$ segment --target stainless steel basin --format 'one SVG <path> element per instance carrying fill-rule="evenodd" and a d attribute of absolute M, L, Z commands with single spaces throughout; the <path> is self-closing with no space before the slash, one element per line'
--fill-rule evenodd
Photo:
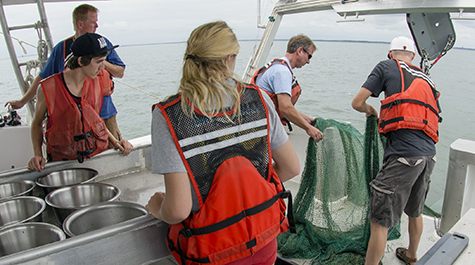
<path fill-rule="evenodd" d="M 83 208 L 72 213 L 63 221 L 63 229 L 66 234 L 71 237 L 93 231 L 129 220 L 149 214 L 145 207 L 137 203 L 113 201 L 114 202 L 106 202 L 97 204 Z"/>
<path fill-rule="evenodd" d="M 32 196 L 22 196 L 20 197 L 16 197 L 6 201 L 0 202 L 0 228 L 14 224 L 18 223 L 27 222 L 38 222 L 42 221 L 42 214 L 46 208 L 46 204 L 44 200 L 40 198 Z"/>
<path fill-rule="evenodd" d="M 51 192 L 46 196 L 45 200 L 48 205 L 52 207 L 59 222 L 62 224 L 67 216 L 76 210 L 95 204 L 114 200 L 121 194 L 120 189 L 112 185 L 103 183 L 88 183 L 84 184 L 80 184 L 57 189 Z"/>
<path fill-rule="evenodd" d="M 53 225 L 46 223 L 34 223 L 27 223 L 14 225 L 0 230 L 0 256 L 4 256 L 25 250 L 37 247 L 65 239 L 66 237 L 63 231 L 59 228 Z"/>
<path fill-rule="evenodd" d="M 3 183 L 0 183 L 0 202 L 3 201 L 10 199 L 17 196 L 31 196 L 33 190 L 35 186 L 34 182 L 30 180 L 18 180 L 16 181 L 7 182 Z"/>
<path fill-rule="evenodd" d="M 41 187 L 42 187 L 46 195 L 57 188 L 79 184 L 86 183 L 93 181 L 98 175 L 98 171 L 93 169 L 85 168 L 73 168 L 57 171 L 55 171 L 43 176 L 36 178 L 36 184 Z"/>

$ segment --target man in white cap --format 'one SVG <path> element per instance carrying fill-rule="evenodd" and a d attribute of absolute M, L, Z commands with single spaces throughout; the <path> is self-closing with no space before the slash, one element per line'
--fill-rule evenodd
<path fill-rule="evenodd" d="M 37 94 L 37 104 L 35 110 L 35 115 L 31 125 L 31 133 L 34 156 L 27 165 L 30 170 L 42 171 L 46 162 L 42 152 L 43 134 L 43 121 L 47 116 L 47 128 L 45 134 L 47 149 L 47 157 L 48 161 L 78 160 L 81 164 L 85 158 L 89 158 L 107 149 L 109 142 L 126 156 L 130 153 L 133 147 L 126 139 L 116 139 L 106 127 L 104 120 L 99 116 L 103 103 L 103 94 L 98 73 L 105 69 L 105 59 L 109 52 L 119 45 L 109 47 L 104 37 L 94 33 L 86 33 L 75 39 L 71 46 L 72 55 L 68 59 L 66 63 L 68 70 L 53 75 L 41 81 Z"/>
<path fill-rule="evenodd" d="M 380 62 L 373 70 L 352 102 L 352 107 L 359 112 L 364 112 L 367 118 L 372 115 L 378 117 L 378 113 L 374 107 L 365 102 L 370 96 L 377 97 L 384 91 L 385 99 L 381 101 L 381 106 L 378 129 L 380 133 L 387 136 L 383 164 L 375 179 L 370 183 L 371 187 L 370 212 L 368 217 L 371 224 L 371 234 L 368 246 L 365 264 L 378 264 L 383 256 L 386 246 L 388 228 L 396 226 L 399 221 L 403 211 L 409 216 L 409 248 L 396 248 L 396 256 L 407 264 L 415 264 L 417 260 L 417 251 L 423 228 L 422 212 L 430 180 L 430 176 L 435 165 L 435 144 L 438 140 L 439 105 L 437 101 L 439 94 L 435 89 L 435 85 L 421 69 L 411 64 L 415 56 L 415 46 L 413 41 L 406 37 L 396 37 L 391 42 L 388 55 L 389 59 Z"/>

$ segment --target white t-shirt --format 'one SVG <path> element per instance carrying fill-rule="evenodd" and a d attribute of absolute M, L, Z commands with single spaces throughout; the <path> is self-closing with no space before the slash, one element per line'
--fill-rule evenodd
<path fill-rule="evenodd" d="M 285 93 L 292 97 L 292 91 L 293 74 L 291 70 L 285 64 L 275 63 L 264 72 L 261 76 L 257 77 L 256 84 L 258 86 L 264 90 L 276 94 L 280 94 Z M 283 57 L 284 60 L 290 65 L 289 58 Z"/>

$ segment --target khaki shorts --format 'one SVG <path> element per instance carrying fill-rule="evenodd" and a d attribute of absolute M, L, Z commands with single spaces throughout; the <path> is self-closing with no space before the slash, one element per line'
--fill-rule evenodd
<path fill-rule="evenodd" d="M 116 115 L 113 116 L 107 119 L 104 119 L 105 124 L 107 128 L 115 138 L 119 141 L 123 140 L 116 120 Z M 108 147 L 109 149 L 113 149 L 114 147 L 111 142 L 109 142 Z"/>
<path fill-rule="evenodd" d="M 370 183 L 371 187 L 370 210 L 369 219 L 372 221 L 387 227 L 394 227 L 399 221 L 403 211 L 409 216 L 415 218 L 421 215 L 423 210 L 425 201 L 429 187 L 430 177 L 436 162 L 435 156 L 398 157 L 394 155 L 385 160 L 376 178 Z"/>

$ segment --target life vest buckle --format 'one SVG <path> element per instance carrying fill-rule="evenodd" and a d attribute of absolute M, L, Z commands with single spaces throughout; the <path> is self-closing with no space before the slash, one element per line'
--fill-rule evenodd
<path fill-rule="evenodd" d="M 180 231 L 180 235 L 181 233 L 184 237 L 188 238 L 193 236 L 193 234 L 191 230 L 189 229 L 181 229 Z"/>
<path fill-rule="evenodd" d="M 393 106 L 398 105 L 403 103 L 404 102 L 400 99 L 397 99 L 395 100 L 389 104 L 388 111 L 391 110 Z"/>
<path fill-rule="evenodd" d="M 282 192 L 281 198 L 285 199 L 290 197 L 291 196 L 291 192 L 290 190 L 286 190 Z"/>
<path fill-rule="evenodd" d="M 93 148 L 89 148 L 91 149 L 88 149 L 84 151 L 79 151 L 77 152 L 78 156 L 78 161 L 79 163 L 83 163 L 84 159 L 84 157 L 90 158 L 89 157 L 93 152 L 94 154 L 95 149 Z"/>
<path fill-rule="evenodd" d="M 74 136 L 74 140 L 77 141 L 79 141 L 87 138 L 91 136 L 92 135 L 92 131 L 91 131 L 78 135 Z"/>
<path fill-rule="evenodd" d="M 84 158 L 78 151 L 78 155 L 77 159 L 79 163 L 83 163 L 84 162 Z"/>

